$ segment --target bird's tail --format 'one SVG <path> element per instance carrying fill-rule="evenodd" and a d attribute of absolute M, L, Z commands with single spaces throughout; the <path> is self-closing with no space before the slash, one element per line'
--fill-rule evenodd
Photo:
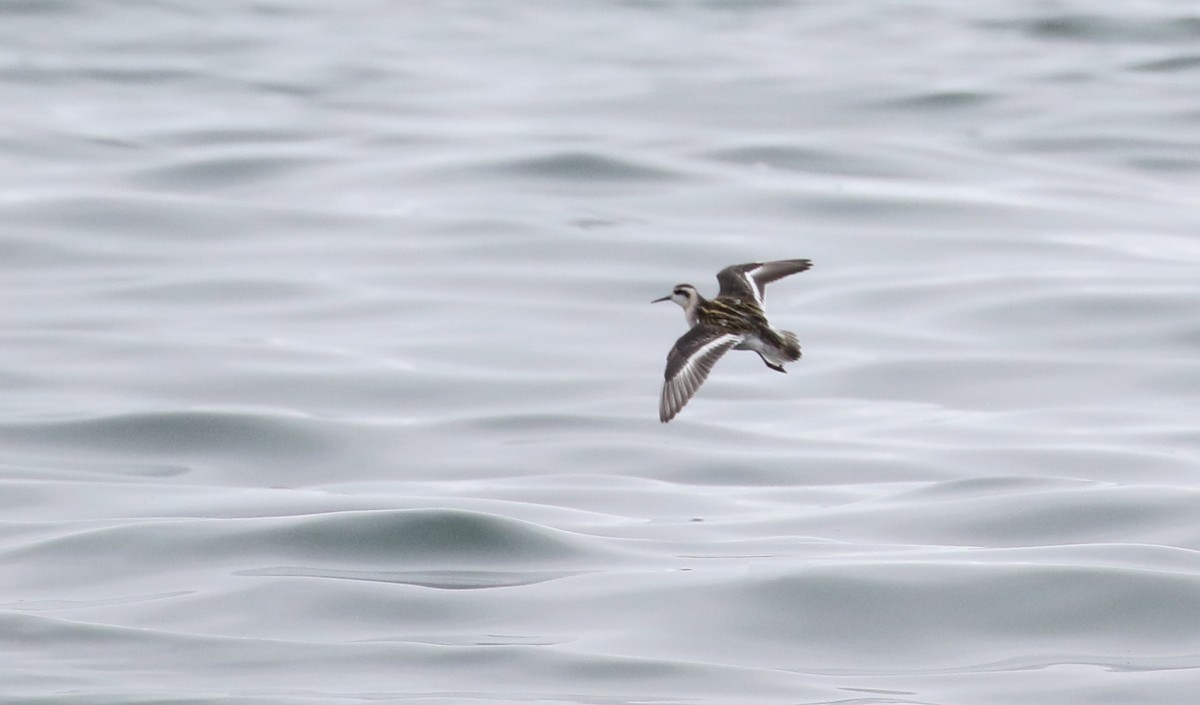
<path fill-rule="evenodd" d="M 799 360 L 801 356 L 801 349 L 796 335 L 789 331 L 772 331 L 770 336 L 763 336 L 768 344 L 764 346 L 761 345 L 753 348 L 760 356 L 765 364 L 772 369 L 779 372 L 787 372 L 782 365 Z"/>
<path fill-rule="evenodd" d="M 778 331 L 781 342 L 779 349 L 786 361 L 792 362 L 800 359 L 802 355 L 801 348 L 796 334 L 790 331 Z"/>

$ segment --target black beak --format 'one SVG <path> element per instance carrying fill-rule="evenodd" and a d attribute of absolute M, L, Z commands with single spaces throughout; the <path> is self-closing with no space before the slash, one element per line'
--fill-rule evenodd
<path fill-rule="evenodd" d="M 651 303 L 656 303 L 671 300 L 671 295 L 670 295 L 651 301 Z"/>

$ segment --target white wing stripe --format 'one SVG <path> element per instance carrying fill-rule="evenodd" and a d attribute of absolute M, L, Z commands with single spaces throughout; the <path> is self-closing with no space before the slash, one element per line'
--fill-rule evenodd
<path fill-rule="evenodd" d="M 740 341 L 743 336 L 734 334 L 724 334 L 714 339 L 695 350 L 688 358 L 676 376 L 678 378 L 684 376 L 690 380 L 694 379 L 697 364 L 702 360 L 714 349 L 733 341 Z"/>
<path fill-rule="evenodd" d="M 743 339 L 744 335 L 724 333 L 706 342 L 691 352 L 676 371 L 674 375 L 665 381 L 660 404 L 660 420 L 666 422 L 675 416 L 687 403 L 703 383 L 716 360 L 733 345 Z"/>
<path fill-rule="evenodd" d="M 762 292 L 764 287 L 760 286 L 758 282 L 752 274 L 762 268 L 761 266 L 745 270 L 742 275 L 746 282 L 755 302 L 760 309 L 764 308 L 764 304 Z"/>

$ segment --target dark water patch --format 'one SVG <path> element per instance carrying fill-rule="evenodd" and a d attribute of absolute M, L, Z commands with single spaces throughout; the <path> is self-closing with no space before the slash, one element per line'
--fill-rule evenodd
<path fill-rule="evenodd" d="M 211 157 L 142 170 L 132 178 L 132 182 L 148 188 L 162 189 L 167 188 L 189 191 L 193 189 L 222 190 L 273 181 L 282 177 L 316 169 L 324 162 L 320 159 L 287 155 L 258 155 Z"/>
<path fill-rule="evenodd" d="M 535 157 L 516 158 L 493 166 L 494 170 L 527 177 L 557 181 L 602 182 L 632 182 L 673 180 L 683 178 L 683 173 L 654 166 L 627 158 L 584 152 L 565 152 Z"/>
<path fill-rule="evenodd" d="M 989 26 L 1016 30 L 1038 39 L 1098 43 L 1174 43 L 1200 38 L 1200 15 L 1180 15 L 1171 17 L 1151 18 L 1090 13 L 1063 13 L 1016 20 L 984 23 Z"/>
<path fill-rule="evenodd" d="M 493 515 L 459 510 L 429 509 L 371 512 L 349 512 L 285 520 L 281 526 L 258 534 L 267 545 L 276 546 L 283 555 L 296 555 L 332 561 L 351 559 L 427 565 L 498 566 L 550 564 L 583 558 L 593 553 L 582 538 L 522 521 Z"/>
<path fill-rule="evenodd" d="M 199 80 L 203 77 L 200 73 L 192 70 L 137 66 L 117 67 L 95 68 L 80 72 L 79 77 L 89 79 L 98 83 L 123 84 L 139 87 L 154 85 L 169 85 L 187 81 Z"/>
<path fill-rule="evenodd" d="M 1161 156 L 1155 157 L 1150 156 L 1141 158 L 1131 158 L 1126 161 L 1130 166 L 1150 172 L 1159 172 L 1166 175 L 1177 174 L 1187 174 L 1200 172 L 1200 158 L 1196 158 Z"/>
<path fill-rule="evenodd" d="M 1185 54 L 1148 61 L 1139 62 L 1130 66 L 1130 70 L 1152 73 L 1174 73 L 1200 70 L 1200 54 Z"/>
<path fill-rule="evenodd" d="M 852 483 L 925 481 L 940 476 L 940 472 L 927 463 L 917 462 L 892 454 L 860 452 L 811 448 L 803 438 L 806 427 L 805 419 L 798 416 L 789 428 L 777 421 L 770 426 L 781 430 L 781 436 L 801 436 L 791 452 L 747 456 L 731 453 L 713 456 L 702 453 L 689 454 L 675 450 L 674 460 L 659 469 L 655 476 L 685 485 L 720 487 L 724 486 L 779 487 L 825 485 Z M 819 434 L 813 434 L 812 442 L 820 442 Z M 731 421 L 723 421 L 710 426 L 728 425 Z"/>
<path fill-rule="evenodd" d="M 507 434 L 523 432 L 537 434 L 536 438 L 545 439 L 547 433 L 555 435 L 572 432 L 590 436 L 588 432 L 601 430 L 609 434 L 620 431 L 633 431 L 633 426 L 628 419 L 567 412 L 551 413 L 521 412 L 512 409 L 486 415 L 474 415 L 465 419 L 443 421 L 436 424 L 444 431 L 453 432 L 457 429 L 464 433 L 477 434 L 481 432 L 490 434 L 495 433 Z M 543 380 L 541 384 L 558 385 L 563 382 L 547 381 Z M 510 437 L 513 442 L 518 442 L 516 438 Z"/>
<path fill-rule="evenodd" d="M 1200 144 L 1191 138 L 1179 139 L 1162 139 L 1155 137 L 1147 137 L 1137 134 L 1104 134 L 1079 130 L 1069 134 L 1027 137 L 1009 142 L 1012 147 L 1026 152 L 1051 154 L 1068 153 L 1091 154 L 1110 154 L 1130 158 L 1150 154 L 1177 155 L 1180 150 L 1191 152 L 1200 151 Z"/>
<path fill-rule="evenodd" d="M 875 107 L 889 111 L 901 110 L 928 111 L 936 112 L 941 111 L 956 111 L 979 107 L 995 101 L 996 96 L 988 92 L 965 90 L 950 90 L 946 91 L 936 91 L 898 97 L 876 103 Z"/>
<path fill-rule="evenodd" d="M 739 15 L 746 12 L 766 10 L 791 9 L 795 7 L 794 0 L 699 0 L 695 5 L 709 10 L 728 11 Z M 678 8 L 673 0 L 619 0 L 620 5 L 654 11 L 669 11 Z"/>
<path fill-rule="evenodd" d="M 921 232 L 940 232 L 952 227 L 961 231 L 964 219 L 976 218 L 985 219 L 995 228 L 1016 227 L 1043 222 L 1036 210 L 1013 203 L 981 191 L 964 192 L 933 185 L 909 183 L 903 186 L 892 185 L 881 188 L 852 187 L 801 194 L 790 193 L 769 194 L 755 197 L 764 207 L 784 217 L 831 218 L 870 225 L 885 222 L 891 227 L 906 227 Z M 944 247 L 954 244 L 946 241 Z"/>
<path fill-rule="evenodd" d="M 112 415 L 82 419 L 0 424 L 0 437 L 15 446 L 31 446 L 49 449 L 89 449 L 106 452 L 120 452 L 137 459 L 145 456 L 214 458 L 232 455 L 241 458 L 287 458 L 323 456 L 331 452 L 335 445 L 329 428 L 300 417 L 251 413 L 179 411 Z"/>
<path fill-rule="evenodd" d="M 48 591 L 55 582 L 68 593 L 85 572 L 93 588 L 139 580 L 143 575 L 164 573 L 237 574 L 303 575 L 384 582 L 432 582 L 444 587 L 482 586 L 489 574 L 501 583 L 530 567 L 557 573 L 564 566 L 583 566 L 609 560 L 615 555 L 593 539 L 507 517 L 454 509 L 346 511 L 304 516 L 251 519 L 136 521 L 109 528 L 87 529 L 7 548 L 2 554 L 15 564 L 24 562 L 23 579 L 39 577 Z M 407 581 L 394 569 L 400 565 L 414 568 Z M 271 567 L 292 561 L 303 561 L 308 565 L 283 569 Z M 523 585 L 551 579 L 543 572 Z"/>
<path fill-rule="evenodd" d="M 1007 141 L 1007 149 L 1032 155 L 1058 158 L 1070 156 L 1090 161 L 1099 161 L 1130 174 L 1148 174 L 1171 178 L 1180 178 L 1193 175 L 1200 167 L 1200 146 L 1191 136 L 1161 137 L 1141 132 L 1096 132 L 1083 127 L 1072 132 L 1054 131 L 1048 134 L 1031 135 Z M 1125 204 L 1123 209 L 1112 211 L 1119 216 L 1133 216 L 1136 222 L 1145 223 L 1159 213 L 1159 207 L 1140 202 L 1132 197 L 1143 188 L 1131 186 L 1111 200 L 1111 205 Z M 1181 124 L 1195 122 L 1191 116 L 1173 116 Z"/>
<path fill-rule="evenodd" d="M 431 570 L 427 571 L 357 571 L 317 570 L 306 568 L 279 567 L 238 571 L 238 575 L 277 577 L 305 577 L 401 584 L 448 590 L 471 590 L 532 585 L 582 574 L 578 571 L 528 571 L 524 572 L 506 571 Z"/>
<path fill-rule="evenodd" d="M 87 5 L 67 0 L 14 0 L 4 3 L 0 11 L 0 16 L 10 15 L 15 16 L 36 16 L 60 14 L 77 13 Z"/>
<path fill-rule="evenodd" d="M 913 170 L 885 154 L 874 154 L 858 153 L 830 148 L 810 147 L 801 147 L 789 145 L 757 145 L 716 150 L 707 154 L 707 158 L 736 164 L 817 174 L 883 178 L 909 176 Z"/>
<path fill-rule="evenodd" d="M 264 145 L 286 145 L 300 143 L 306 144 L 317 137 L 317 133 L 284 126 L 271 126 L 243 127 L 232 125 L 222 125 L 183 131 L 178 130 L 154 134 L 152 141 L 159 146 L 173 145 L 197 148 L 226 148 L 234 146 L 245 148 L 260 147 Z"/>

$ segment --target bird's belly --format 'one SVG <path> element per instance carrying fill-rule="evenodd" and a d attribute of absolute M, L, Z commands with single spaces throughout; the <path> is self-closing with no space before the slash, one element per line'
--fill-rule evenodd
<path fill-rule="evenodd" d="M 737 345 L 732 349 L 755 351 L 770 366 L 780 369 L 783 364 L 800 359 L 798 350 L 794 353 L 790 352 L 785 348 L 780 346 L 777 341 L 764 339 L 760 334 L 749 334 Z"/>
<path fill-rule="evenodd" d="M 734 350 L 751 350 L 761 354 L 773 352 L 776 348 L 765 341 L 757 334 L 750 334 L 745 337 L 742 342 L 733 347 Z"/>

